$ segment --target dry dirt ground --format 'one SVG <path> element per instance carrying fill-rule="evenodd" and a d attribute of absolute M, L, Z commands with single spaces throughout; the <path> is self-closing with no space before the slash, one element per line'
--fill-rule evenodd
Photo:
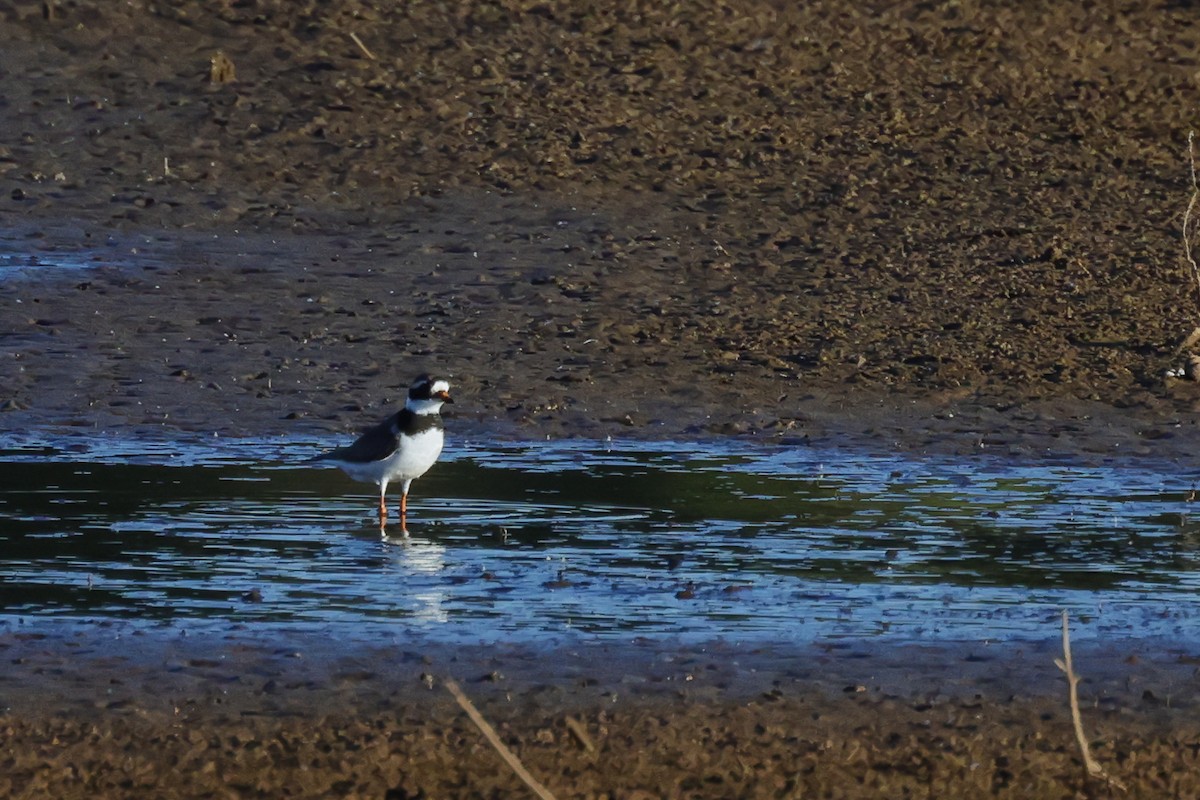
<path fill-rule="evenodd" d="M 1000 446 L 1023 458 L 1054 450 L 1188 458 L 1194 449 L 1197 384 L 1163 380 L 1200 309 L 1179 233 L 1191 189 L 1186 145 L 1200 91 L 1200 29 L 1190 4 L 768 3 L 416 2 L 0 0 L 0 418 L 13 427 L 322 434 L 356 428 L 391 405 L 417 370 L 448 373 L 458 396 L 452 425 L 504 435 L 746 435 L 958 450 Z M 638 708 L 586 712 L 599 753 L 587 753 L 564 732 L 564 711 L 540 707 L 502 721 L 510 742 L 562 796 L 1103 796 L 1109 788 L 1083 781 L 1061 703 L 966 687 L 931 704 L 917 675 L 901 701 L 869 692 L 837 697 L 852 660 L 831 660 L 826 693 L 785 691 L 768 699 L 648 697 Z M 111 713 L 81 712 L 65 698 L 0 718 L 6 741 L 1 788 L 15 796 L 315 796 L 323 792 L 370 797 L 512 796 L 519 788 L 456 711 L 394 702 L 358 712 L 223 715 L 163 716 L 149 690 Z M 1151 715 L 1137 693 L 1107 711 L 1113 724 L 1097 752 L 1135 797 L 1195 797 L 1197 732 L 1184 713 Z"/>

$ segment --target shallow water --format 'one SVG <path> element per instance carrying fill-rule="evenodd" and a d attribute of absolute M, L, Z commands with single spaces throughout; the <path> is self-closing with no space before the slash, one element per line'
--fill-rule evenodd
<path fill-rule="evenodd" d="M 48 272 L 55 271 L 60 272 L 64 271 L 79 272 L 102 264 L 101 256 L 93 253 L 64 253 L 58 252 L 45 256 L 32 255 L 27 253 L 14 253 L 4 252 L 4 243 L 0 240 L 0 281 L 24 278 L 43 278 Z"/>
<path fill-rule="evenodd" d="M 369 633 L 373 628 L 449 643 L 661 636 L 684 640 L 814 641 L 827 638 L 1043 639 L 1065 607 L 1077 618 L 1077 637 L 1130 634 L 1195 638 L 1200 612 L 1200 530 L 1189 498 L 1195 478 L 1142 464 L 1015 464 L 991 457 L 969 461 L 745 444 L 570 441 L 502 444 L 454 441 L 432 473 L 416 482 L 410 504 L 411 540 L 383 541 L 373 520 L 372 488 L 300 462 L 320 450 L 320 443 L 282 440 L 132 441 L 102 437 L 70 439 L 66 448 L 36 434 L 0 437 L 0 618 L 56 618 L 197 626 L 265 623 Z"/>

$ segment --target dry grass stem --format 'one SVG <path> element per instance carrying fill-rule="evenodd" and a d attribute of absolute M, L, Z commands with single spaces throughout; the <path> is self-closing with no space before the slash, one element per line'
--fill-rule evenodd
<path fill-rule="evenodd" d="M 376 56 L 365 45 L 361 40 L 356 33 L 350 31 L 349 36 L 352 40 L 368 59 L 372 60 L 376 60 Z"/>
<path fill-rule="evenodd" d="M 1192 251 L 1192 240 L 1200 226 L 1194 217 L 1197 204 L 1200 199 L 1200 184 L 1197 179 L 1197 173 L 1194 149 L 1194 131 L 1190 131 L 1188 137 L 1188 145 L 1190 176 L 1192 188 L 1192 192 L 1184 214 L 1182 228 L 1184 252 L 1187 260 L 1191 267 L 1198 294 L 1200 297 L 1200 266 L 1197 262 Z"/>
<path fill-rule="evenodd" d="M 1200 220 L 1196 219 L 1197 204 L 1200 203 L 1200 181 L 1198 181 L 1195 156 L 1194 131 L 1188 133 L 1188 148 L 1190 176 L 1192 191 L 1183 216 L 1182 227 L 1182 240 L 1185 258 L 1190 266 L 1198 294 L 1200 298 L 1200 266 L 1197 262 L 1192 247 L 1192 241 L 1200 229 Z M 1193 347 L 1200 338 L 1200 326 L 1196 326 L 1176 349 L 1174 355 L 1178 356 Z M 1193 375 L 1183 376 L 1195 379 Z"/>
<path fill-rule="evenodd" d="M 1069 703 L 1076 737 L 1081 753 L 1086 772 L 1089 778 L 1103 780 L 1113 787 L 1124 790 L 1124 786 L 1117 780 L 1108 776 L 1102 766 L 1091 756 L 1087 738 L 1084 731 L 1079 705 L 1077 688 L 1080 679 L 1074 671 L 1070 646 L 1068 612 L 1064 609 L 1062 613 L 1062 629 L 1063 659 L 1055 659 L 1055 664 L 1067 676 L 1069 688 Z"/>
<path fill-rule="evenodd" d="M 480 730 L 488 741 L 510 767 L 530 788 L 541 800 L 555 800 L 555 796 L 532 776 L 513 752 L 503 744 L 494 728 L 486 721 L 454 680 L 447 678 L 443 682 L 447 689 L 472 721 Z"/>
<path fill-rule="evenodd" d="M 565 721 L 568 728 L 579 743 L 588 753 L 594 753 L 596 749 L 595 745 L 588 734 L 582 723 L 572 717 L 567 717 Z"/>

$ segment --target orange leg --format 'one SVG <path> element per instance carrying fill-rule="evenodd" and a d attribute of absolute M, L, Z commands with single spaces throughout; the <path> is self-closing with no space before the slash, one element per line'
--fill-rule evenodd
<path fill-rule="evenodd" d="M 385 494 L 381 492 L 379 500 L 379 524 L 381 529 L 383 529 L 386 523 L 388 515 L 385 499 Z"/>
<path fill-rule="evenodd" d="M 407 499 L 407 493 L 406 491 L 401 494 L 400 508 L 401 530 L 406 534 L 408 533 L 406 525 Z"/>

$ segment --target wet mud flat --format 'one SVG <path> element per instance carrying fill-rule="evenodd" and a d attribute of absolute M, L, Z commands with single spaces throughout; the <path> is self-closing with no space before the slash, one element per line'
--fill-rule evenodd
<path fill-rule="evenodd" d="M 50 289 L 3 291 L 4 409 L 81 425 L 256 426 L 285 417 L 342 428 L 380 410 L 420 367 L 445 370 L 485 421 L 604 435 L 609 428 L 784 435 L 852 406 L 880 425 L 906 408 L 1020 411 L 1031 402 L 1100 405 L 1152 425 L 1195 416 L 1196 384 L 1165 384 L 1177 347 L 1195 325 L 1194 290 L 1177 231 L 1190 191 L 1186 146 L 1197 34 L 1186 9 L 997 9 L 949 4 L 836 4 L 613 8 L 605 4 L 441 8 L 361 3 L 48 3 L 1 1 L 10 125 L 23 133 L 0 152 L 7 249 L 85 254 L 99 269 Z M 235 64 L 235 80 L 214 80 L 210 66 L 219 51 Z M 1023 430 L 1044 428 L 1038 412 L 1013 420 Z"/>
<path fill-rule="evenodd" d="M 89 223 L 25 227 L 0 236 L 0 253 L 20 253 L 38 266 L 15 268 L 0 290 L 4 329 L 0 354 L 11 368 L 0 373 L 3 420 L 12 428 L 160 436 L 175 431 L 223 436 L 356 432 L 400 403 L 411 377 L 421 370 L 437 370 L 452 380 L 457 404 L 446 412 L 454 434 L 516 439 L 545 437 L 606 439 L 744 437 L 780 442 L 936 453 L 1010 453 L 1016 458 L 1055 456 L 1149 457 L 1189 463 L 1197 442 L 1197 383 L 1161 380 L 1126 397 L 1087 397 L 1065 385 L 944 387 L 919 383 L 865 384 L 861 379 L 751 372 L 711 360 L 711 341 L 686 335 L 654 341 L 613 332 L 649 312 L 639 304 L 659 288 L 639 275 L 624 289 L 570 297 L 542 272 L 554 242 L 505 265 L 470 252 L 453 262 L 427 253 L 443 249 L 442 225 L 488 225 L 555 230 L 554 241 L 571 239 L 577 211 L 507 200 L 481 210 L 475 197 L 431 201 L 412 211 L 421 233 L 352 240 L 333 235 L 221 231 L 116 232 Z M 676 311 L 720 327 L 729 321 L 682 305 Z M 472 234 L 455 233 L 453 250 L 474 247 Z"/>

